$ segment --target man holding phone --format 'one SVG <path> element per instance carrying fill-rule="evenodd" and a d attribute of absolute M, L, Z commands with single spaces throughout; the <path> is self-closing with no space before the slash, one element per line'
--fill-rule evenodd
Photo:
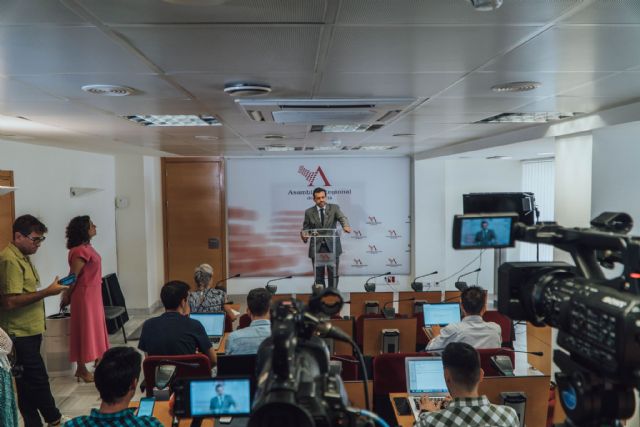
<path fill-rule="evenodd" d="M 144 415 L 135 416 L 133 408 L 128 408 L 135 393 L 141 369 L 142 356 L 132 347 L 113 347 L 105 352 L 94 373 L 94 380 L 102 401 L 99 409 L 92 409 L 90 415 L 77 417 L 67 422 L 64 427 L 91 427 L 105 425 L 112 427 L 162 427 L 162 423 L 152 416 Z"/>
<path fill-rule="evenodd" d="M 62 425 L 67 418 L 62 416 L 56 405 L 50 389 L 48 374 L 40 352 L 42 337 L 45 327 L 45 317 L 44 298 L 62 293 L 66 287 L 58 283 L 58 277 L 46 288 L 39 290 L 40 278 L 29 256 L 35 254 L 44 240 L 47 229 L 45 225 L 32 215 L 24 215 L 17 218 L 13 225 L 13 240 L 0 254 L 0 327 L 12 336 L 16 353 L 16 364 L 23 367 L 23 375 L 16 379 L 18 405 L 26 427 L 42 427 L 41 415 L 49 426 Z"/>

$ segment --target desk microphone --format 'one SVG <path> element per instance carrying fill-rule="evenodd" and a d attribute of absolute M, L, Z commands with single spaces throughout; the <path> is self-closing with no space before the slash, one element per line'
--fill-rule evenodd
<path fill-rule="evenodd" d="M 415 277 L 413 281 L 412 281 L 410 285 L 412 289 L 416 292 L 420 292 L 424 290 L 423 284 L 420 282 L 416 282 L 417 279 L 437 274 L 439 272 L 437 271 L 433 271 L 433 272 Z"/>
<path fill-rule="evenodd" d="M 215 288 L 217 289 L 219 284 L 220 284 L 229 280 L 232 278 L 236 278 L 241 276 L 241 274 L 239 273 L 234 275 L 233 275 L 226 278 L 222 279 L 217 282 L 216 283 L 214 287 Z"/>
<path fill-rule="evenodd" d="M 375 283 L 373 284 L 369 284 L 369 281 L 375 278 L 383 276 L 391 275 L 391 271 L 389 271 L 382 274 L 379 274 L 371 277 L 367 279 L 364 285 L 364 288 L 366 292 L 375 292 Z"/>
<path fill-rule="evenodd" d="M 416 297 L 410 297 L 412 298 L 401 299 L 388 301 L 383 305 L 383 309 L 382 311 L 386 319 L 391 319 L 395 318 L 395 309 L 392 307 L 388 308 L 388 305 L 395 302 L 414 301 L 415 301 Z"/>
<path fill-rule="evenodd" d="M 265 286 L 266 289 L 273 295 L 276 293 L 277 289 L 277 285 L 270 285 L 271 282 L 287 279 L 290 279 L 294 276 L 290 275 L 274 279 L 269 280 Z"/>
<path fill-rule="evenodd" d="M 482 271 L 480 267 L 474 270 L 463 274 L 459 276 L 457 281 L 455 282 L 455 286 L 457 290 L 463 291 L 467 289 L 468 287 L 467 283 L 465 282 L 460 281 L 461 278 L 468 275 Z"/>

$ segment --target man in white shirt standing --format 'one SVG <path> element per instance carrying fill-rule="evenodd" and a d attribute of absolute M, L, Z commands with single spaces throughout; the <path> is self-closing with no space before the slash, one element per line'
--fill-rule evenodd
<path fill-rule="evenodd" d="M 461 306 L 464 317 L 461 322 L 450 324 L 440 330 L 438 335 L 432 339 L 426 347 L 426 351 L 442 351 L 450 342 L 463 342 L 468 344 L 477 349 L 486 348 L 497 348 L 501 347 L 501 327 L 497 324 L 493 322 L 485 322 L 481 316 L 486 310 L 486 292 L 481 288 L 477 286 L 471 286 L 462 292 L 461 297 Z M 434 334 L 437 334 L 437 328 L 434 328 Z"/>

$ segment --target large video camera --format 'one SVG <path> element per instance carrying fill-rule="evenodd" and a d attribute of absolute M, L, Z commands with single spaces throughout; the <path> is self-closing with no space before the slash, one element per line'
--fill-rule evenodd
<path fill-rule="evenodd" d="M 554 350 L 554 361 L 561 370 L 556 376 L 563 406 L 568 418 L 567 425 L 592 426 L 616 425 L 617 420 L 631 417 L 635 409 L 634 388 L 640 388 L 640 238 L 625 236 L 632 227 L 632 217 L 623 213 L 606 212 L 593 219 L 589 229 L 566 228 L 551 222 L 530 226 L 516 222 L 514 214 L 459 215 L 454 218 L 454 247 L 461 249 L 503 247 L 515 245 L 515 241 L 548 244 L 568 252 L 573 259 L 575 266 L 560 262 L 508 262 L 501 265 L 498 271 L 498 311 L 516 320 L 526 320 L 537 326 L 548 325 L 558 329 L 557 345 L 564 350 Z M 603 269 L 613 269 L 617 264 L 623 266 L 621 274 L 608 279 Z"/>
<path fill-rule="evenodd" d="M 248 427 L 326 427 L 338 425 L 348 427 L 371 426 L 378 417 L 371 413 L 350 407 L 340 374 L 340 367 L 329 360 L 328 348 L 321 336 L 354 343 L 342 330 L 332 328 L 330 323 L 320 319 L 339 312 L 344 300 L 336 290 L 328 289 L 311 298 L 308 307 L 304 307 L 299 300 L 282 300 L 271 308 L 272 336 L 264 341 L 258 352 L 258 369 L 262 368 L 258 378 L 258 387 Z"/>

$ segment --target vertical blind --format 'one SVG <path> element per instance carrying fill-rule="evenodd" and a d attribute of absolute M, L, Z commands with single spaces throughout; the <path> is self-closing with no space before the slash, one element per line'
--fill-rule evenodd
<path fill-rule="evenodd" d="M 546 160 L 526 161 L 523 162 L 522 173 L 522 191 L 534 193 L 537 206 L 540 212 L 540 221 L 554 221 L 555 171 L 555 164 L 553 159 L 544 159 Z M 518 243 L 520 250 L 520 261 L 536 261 L 536 244 Z M 540 244 L 539 249 L 539 261 L 553 261 L 553 250 L 552 246 Z"/>

